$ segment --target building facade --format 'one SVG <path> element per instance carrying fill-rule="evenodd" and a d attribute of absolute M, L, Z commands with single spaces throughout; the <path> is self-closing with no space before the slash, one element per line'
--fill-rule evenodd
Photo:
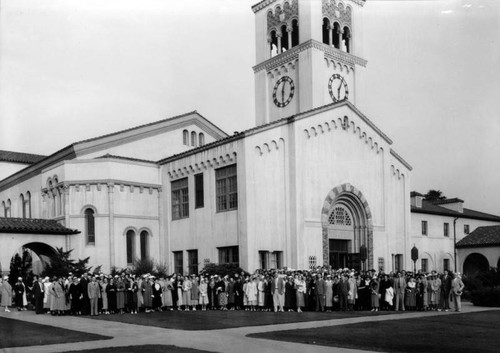
<path fill-rule="evenodd" d="M 255 77 L 256 127 L 230 136 L 195 112 L 76 143 L 29 165 L 0 181 L 0 216 L 54 220 L 69 229 L 79 230 L 64 235 L 65 249 L 74 249 L 74 258 L 90 257 L 91 264 L 108 271 L 113 267 L 126 268 L 137 258 L 150 258 L 169 265 L 171 272 L 196 273 L 207 263 L 234 263 L 249 271 L 259 268 L 307 268 L 320 265 L 389 271 L 412 267 L 410 251 L 416 240 L 412 226 L 413 209 L 410 200 L 410 165 L 394 150 L 392 140 L 359 110 L 363 101 L 362 73 L 368 62 L 362 58 L 362 8 L 364 0 L 337 1 L 264 0 L 252 7 L 256 22 L 256 54 Z M 448 252 L 446 244 L 421 240 L 419 246 L 428 253 L 438 245 Z M 0 259 L 1 270 L 6 272 L 10 259 L 5 256 Z M 428 255 L 434 265 L 440 261 L 436 255 Z M 40 236 L 50 246 L 59 246 Z"/>

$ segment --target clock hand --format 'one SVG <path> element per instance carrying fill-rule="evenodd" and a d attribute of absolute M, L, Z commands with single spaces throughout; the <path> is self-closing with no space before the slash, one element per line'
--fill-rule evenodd
<path fill-rule="evenodd" d="M 283 83 L 282 92 L 282 103 L 284 103 L 285 99 L 284 101 L 285 91 L 285 87 L 286 83 Z"/>
<path fill-rule="evenodd" d="M 341 79 L 340 84 L 338 88 L 338 98 L 340 101 L 340 91 L 342 87 L 343 79 Z"/>

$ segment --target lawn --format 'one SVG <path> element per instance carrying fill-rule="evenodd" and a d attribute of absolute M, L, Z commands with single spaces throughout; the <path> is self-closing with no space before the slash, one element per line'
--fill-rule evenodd
<path fill-rule="evenodd" d="M 69 351 L 63 353 L 83 353 L 87 352 L 98 353 L 145 353 L 143 352 L 152 353 L 212 353 L 208 351 L 203 351 L 189 348 L 185 348 L 169 345 L 141 345 L 139 346 L 113 347 L 97 349 L 78 351 Z"/>
<path fill-rule="evenodd" d="M 101 315 L 91 319 L 112 321 L 147 326 L 152 326 L 171 329 L 190 330 L 211 330 L 232 328 L 248 326 L 257 326 L 301 322 L 323 320 L 340 319 L 350 317 L 371 316 L 380 315 L 395 314 L 395 312 L 371 312 L 367 311 L 355 312 L 334 312 L 330 313 L 322 312 L 305 312 L 301 313 L 291 312 L 278 313 L 268 312 L 228 311 L 173 311 L 147 313 L 140 313 L 136 315 L 127 314 Z"/>
<path fill-rule="evenodd" d="M 0 317 L 0 349 L 12 347 L 18 347 L 38 345 L 44 345 L 70 343 L 96 340 L 111 339 L 112 337 L 86 333 L 82 332 L 43 325 L 7 318 Z"/>
<path fill-rule="evenodd" d="M 392 320 L 380 322 L 372 322 L 298 330 L 278 331 L 266 333 L 252 334 L 249 337 L 336 347 L 389 352 L 432 352 L 477 353 L 482 352 L 495 353 L 499 352 L 500 340 L 500 311 L 487 311 L 483 312 L 436 316 L 411 319 Z"/>

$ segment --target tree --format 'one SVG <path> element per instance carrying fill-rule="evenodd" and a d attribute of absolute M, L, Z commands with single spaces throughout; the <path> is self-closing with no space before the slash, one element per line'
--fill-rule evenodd
<path fill-rule="evenodd" d="M 70 272 L 77 276 L 81 276 L 82 274 L 90 271 L 91 267 L 88 266 L 89 258 L 81 259 L 76 261 L 69 258 L 73 250 L 65 251 L 61 248 L 56 248 L 56 254 L 51 258 L 51 262 L 46 267 L 42 273 L 42 276 L 57 277 L 64 277 L 68 276 Z"/>
<path fill-rule="evenodd" d="M 433 201 L 445 200 L 446 198 L 447 197 L 443 195 L 442 191 L 438 190 L 436 190 L 430 189 L 424 196 L 425 200 L 428 201 L 432 202 Z"/>
<path fill-rule="evenodd" d="M 32 258 L 31 254 L 28 250 L 23 248 L 22 251 L 22 258 L 17 252 L 11 260 L 9 278 L 8 282 L 12 285 L 16 283 L 18 278 L 21 277 L 27 283 L 31 283 L 33 279 L 32 264 Z"/>

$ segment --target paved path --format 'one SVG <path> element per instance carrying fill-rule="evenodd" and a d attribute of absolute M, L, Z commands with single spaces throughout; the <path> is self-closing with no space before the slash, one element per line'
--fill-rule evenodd
<path fill-rule="evenodd" d="M 167 329 L 108 321 L 68 316 L 58 317 L 47 315 L 36 315 L 32 312 L 16 312 L 6 313 L 2 311 L 0 317 L 6 317 L 41 324 L 114 337 L 113 339 L 62 344 L 9 348 L 1 350 L 2 353 L 29 353 L 62 352 L 72 350 L 83 350 L 110 347 L 153 344 L 172 345 L 216 352 L 230 353 L 245 352 L 274 353 L 278 352 L 297 353 L 333 352 L 346 353 L 359 353 L 364 351 L 342 348 L 336 348 L 252 338 L 246 337 L 247 334 L 284 330 L 312 328 L 317 327 L 342 325 L 354 323 L 404 319 L 442 315 L 452 315 L 457 313 L 451 312 L 409 312 L 402 314 L 376 316 L 314 321 L 276 325 L 254 326 L 216 330 L 198 331 L 191 331 Z M 493 308 L 474 307 L 471 303 L 463 303 L 463 313 L 492 310 Z"/>

